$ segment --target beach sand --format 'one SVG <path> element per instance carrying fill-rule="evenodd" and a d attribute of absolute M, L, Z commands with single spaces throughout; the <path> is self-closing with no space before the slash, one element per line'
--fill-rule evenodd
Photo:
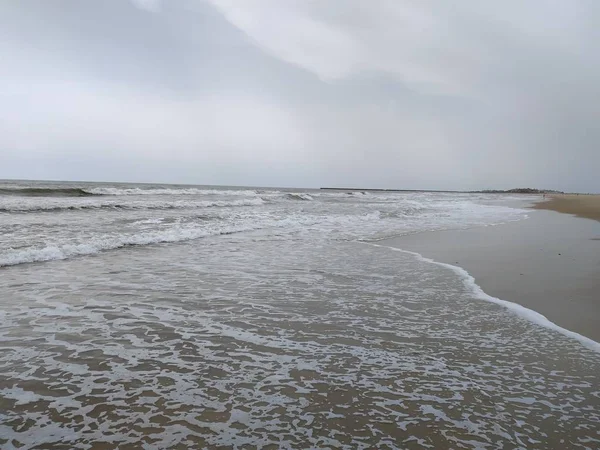
<path fill-rule="evenodd" d="M 462 267 L 472 275 L 485 292 L 495 297 L 517 303 L 540 313 L 556 324 L 600 342 L 600 223 L 550 211 L 531 211 L 530 219 L 496 226 L 475 228 L 466 230 L 427 232 L 386 240 L 382 244 L 420 253 L 424 256 L 439 261 Z M 568 203 L 553 200 L 553 205 L 564 205 Z"/>
<path fill-rule="evenodd" d="M 536 209 L 550 210 L 563 213 L 572 214 L 584 218 L 592 219 L 600 221 L 600 195 L 552 195 L 547 201 L 539 202 L 532 207 Z"/>

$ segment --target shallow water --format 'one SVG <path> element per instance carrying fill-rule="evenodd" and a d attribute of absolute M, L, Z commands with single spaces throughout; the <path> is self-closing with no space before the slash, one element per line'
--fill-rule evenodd
<path fill-rule="evenodd" d="M 390 249 L 360 241 L 422 230 L 492 224 L 525 218 L 525 212 L 505 207 L 506 199 L 474 195 L 426 194 L 348 194 L 267 190 L 209 193 L 199 191 L 111 195 L 127 207 L 43 210 L 35 204 L 90 202 L 90 197 L 29 197 L 19 204 L 31 209 L 1 213 L 0 288 L 0 438 L 3 448 L 243 448 L 600 448 L 600 357 L 575 340 L 531 322 L 498 305 L 480 300 L 457 272 Z M 256 201 L 256 205 L 196 206 L 205 201 L 232 202 L 243 199 Z M 141 202 L 187 203 L 177 208 L 140 208 Z M 0 197 L 4 207 L 20 196 Z M 92 197 L 91 202 L 107 202 L 105 195 Z"/>

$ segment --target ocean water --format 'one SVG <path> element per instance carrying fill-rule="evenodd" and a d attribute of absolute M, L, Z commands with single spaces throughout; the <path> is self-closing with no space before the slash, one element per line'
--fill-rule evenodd
<path fill-rule="evenodd" d="M 474 194 L 364 192 L 80 183 L 1 182 L 0 193 L 0 449 L 63 448 L 67 449 L 266 448 L 483 448 L 600 448 L 600 357 L 595 345 L 554 326 L 530 311 L 486 297 L 466 272 L 385 246 L 385 237 L 435 230 L 490 226 L 528 218 L 514 197 Z"/>

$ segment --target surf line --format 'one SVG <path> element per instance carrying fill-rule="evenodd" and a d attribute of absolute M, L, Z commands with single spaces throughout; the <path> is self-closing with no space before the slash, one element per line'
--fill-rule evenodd
<path fill-rule="evenodd" d="M 517 315 L 526 319 L 536 324 L 560 333 L 569 338 L 575 339 L 585 347 L 596 352 L 600 353 L 600 343 L 573 331 L 564 328 L 551 321 L 541 314 L 533 310 L 516 303 L 494 297 L 484 292 L 482 288 L 477 284 L 474 277 L 461 267 L 446 263 L 441 262 L 425 257 L 419 253 L 398 248 L 364 241 L 354 241 L 358 243 L 375 247 L 382 248 L 411 255 L 418 260 L 429 264 L 433 264 L 451 270 L 462 278 L 465 286 L 474 294 L 475 298 L 497 304 L 504 307 Z"/>

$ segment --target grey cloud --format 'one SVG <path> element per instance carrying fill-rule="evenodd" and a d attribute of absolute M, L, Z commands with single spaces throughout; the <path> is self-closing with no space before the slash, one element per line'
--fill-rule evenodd
<path fill-rule="evenodd" d="M 594 168 L 600 164 L 600 132 L 597 127 L 600 62 L 598 48 L 600 9 L 594 1 L 466 2 L 455 4 L 434 0 L 416 3 L 392 0 L 311 2 L 287 0 L 218 0 L 126 1 L 26 0 L 0 3 L 0 52 L 6 57 L 0 84 L 0 177 L 56 178 L 303 186 L 350 185 L 382 187 L 459 189 L 534 186 L 583 191 L 600 191 Z"/>

